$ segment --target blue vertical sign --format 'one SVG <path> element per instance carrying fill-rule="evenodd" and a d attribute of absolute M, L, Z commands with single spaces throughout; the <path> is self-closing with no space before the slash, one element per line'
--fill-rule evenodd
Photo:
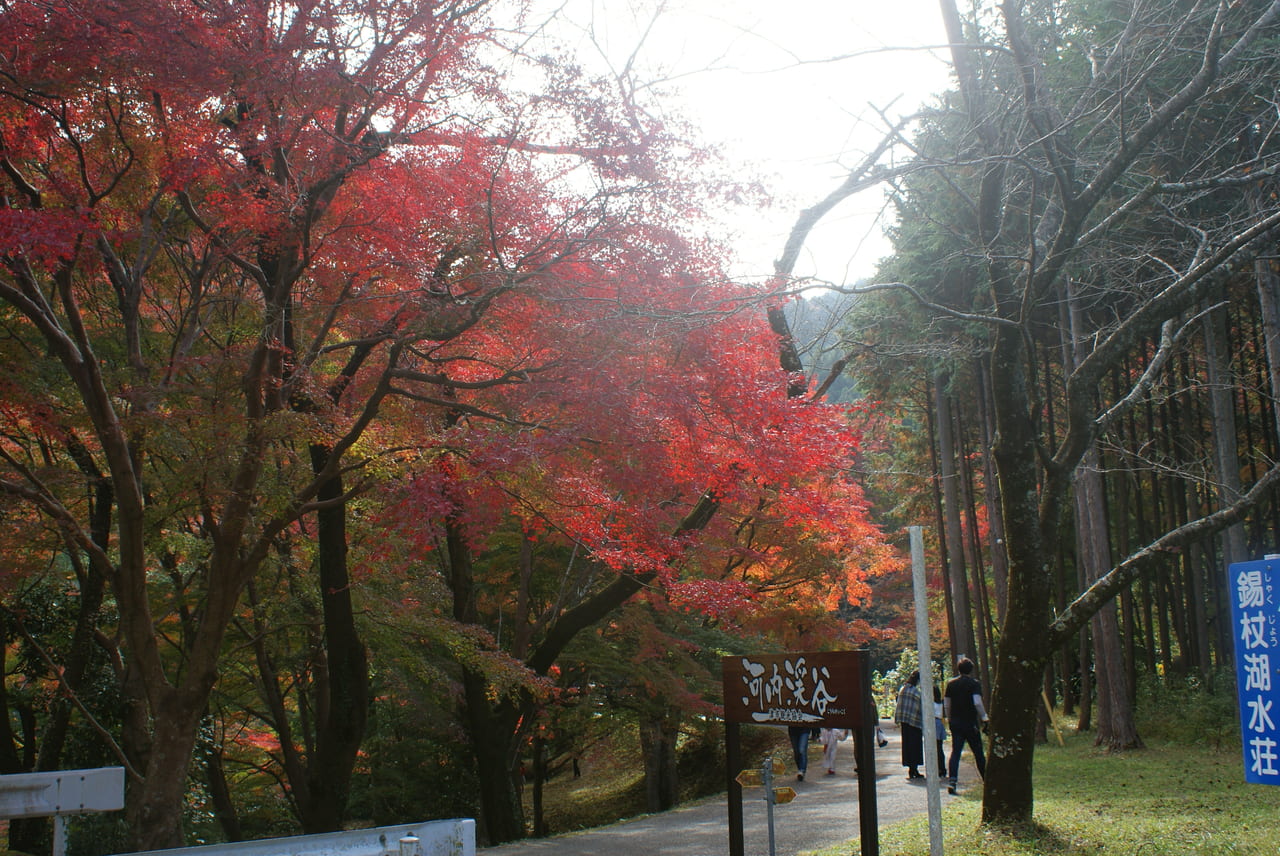
<path fill-rule="evenodd" d="M 1229 569 L 1235 648 L 1236 673 L 1246 782 L 1280 785 L 1280 686 L 1280 570 L 1280 557 L 1269 557 L 1265 560 L 1232 564 Z"/>

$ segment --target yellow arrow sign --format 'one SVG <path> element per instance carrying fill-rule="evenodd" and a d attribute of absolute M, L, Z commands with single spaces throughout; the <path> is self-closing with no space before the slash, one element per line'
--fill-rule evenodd
<path fill-rule="evenodd" d="M 794 800 L 797 794 L 793 788 L 789 787 L 782 787 L 773 789 L 773 802 L 776 804 L 785 804 Z"/>
<path fill-rule="evenodd" d="M 776 758 L 771 758 L 772 767 L 772 771 L 775 775 L 779 775 L 785 772 L 786 768 L 785 762 L 783 760 Z"/>
<path fill-rule="evenodd" d="M 742 788 L 763 786 L 763 775 L 761 770 L 757 769 L 743 769 L 735 778 L 735 780 Z"/>

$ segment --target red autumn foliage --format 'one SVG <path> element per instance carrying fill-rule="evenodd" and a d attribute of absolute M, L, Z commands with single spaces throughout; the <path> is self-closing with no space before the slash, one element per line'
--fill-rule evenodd
<path fill-rule="evenodd" d="M 511 531 L 584 555 L 611 574 L 653 574 L 678 605 L 742 625 L 785 592 L 817 585 L 824 600 L 862 595 L 849 553 L 870 548 L 861 506 L 842 472 L 857 443 L 842 412 L 791 398 L 757 294 L 724 279 L 723 249 L 705 237 L 695 215 L 740 189 L 704 180 L 705 155 L 684 144 L 680 128 L 647 114 L 630 89 L 558 58 L 505 49 L 508 33 L 465 4 L 371 0 L 361 2 L 22 0 L 0 6 L 0 300 L 7 311 L 4 476 L 6 539 L 43 521 L 49 550 L 70 549 L 110 587 L 121 657 L 140 677 L 129 685 L 139 786 L 129 791 L 138 849 L 176 846 L 186 767 L 247 586 L 273 584 L 272 561 L 310 537 L 319 512 L 377 493 L 351 525 L 365 544 L 389 536 L 360 555 L 366 573 L 401 573 L 415 556 L 394 551 L 409 537 L 425 553 L 456 525 L 477 555 L 508 548 Z M 468 633 L 473 660 L 511 666 L 485 627 Z M 722 513 L 676 535 L 689 508 L 710 495 Z M 818 584 L 802 581 L 812 566 L 826 574 Z M 340 481 L 339 499 L 319 497 Z"/>

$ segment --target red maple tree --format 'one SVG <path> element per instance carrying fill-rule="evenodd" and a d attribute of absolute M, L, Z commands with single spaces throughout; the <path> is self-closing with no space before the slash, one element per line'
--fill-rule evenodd
<path fill-rule="evenodd" d="M 749 519 L 837 540 L 846 515 L 823 474 L 840 465 L 853 443 L 841 413 L 789 397 L 777 338 L 761 320 L 752 294 L 723 280 L 720 249 L 696 235 L 692 216 L 713 199 L 679 133 L 643 112 L 631 88 L 549 56 L 532 56 L 477 3 L 445 2 L 20 0 L 0 7 L 0 293 L 9 366 L 0 494 L 59 533 L 47 543 L 79 568 L 79 588 L 109 593 L 114 618 L 83 597 L 84 623 L 110 649 L 126 701 L 116 747 L 133 780 L 127 810 L 139 850 L 181 844 L 181 809 L 192 752 L 245 590 L 288 559 L 290 545 L 308 539 L 326 646 L 322 715 L 288 779 L 308 832 L 339 825 L 368 706 L 368 664 L 355 613 L 348 530 L 353 499 L 392 484 L 407 500 L 384 524 L 410 523 L 445 560 L 455 621 L 475 622 L 474 563 L 505 520 L 583 550 L 604 582 L 542 619 L 520 659 L 532 674 L 544 674 L 573 635 L 653 579 L 668 584 L 680 601 L 717 608 L 746 594 L 695 550 L 742 543 L 734 531 Z M 467 670 L 473 729 L 507 711 L 486 703 L 484 670 Z M 495 783 L 486 811 L 510 797 L 508 784 Z M 753 567 L 769 566 L 756 546 Z"/>

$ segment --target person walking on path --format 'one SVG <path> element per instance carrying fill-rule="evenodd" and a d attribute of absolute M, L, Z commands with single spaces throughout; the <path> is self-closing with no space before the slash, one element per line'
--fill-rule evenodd
<path fill-rule="evenodd" d="M 982 733 L 989 718 L 983 704 L 981 683 L 971 675 L 975 664 L 965 656 L 957 662 L 957 675 L 947 683 L 944 695 L 944 715 L 949 722 L 952 739 L 952 747 L 948 768 L 948 793 L 955 794 L 957 790 L 959 766 L 964 745 L 969 744 L 980 777 L 985 778 L 985 756 L 982 744 Z"/>
<path fill-rule="evenodd" d="M 924 778 L 918 768 L 924 763 L 923 746 L 923 713 L 919 682 L 919 671 L 915 669 L 900 689 L 895 707 L 894 721 L 899 724 L 902 732 L 901 758 L 903 766 L 908 768 L 908 781 Z"/>
<path fill-rule="evenodd" d="M 820 740 L 824 748 L 823 762 L 828 776 L 835 774 L 835 758 L 839 743 L 849 737 L 848 729 L 828 728 L 822 728 L 820 734 Z"/>
<path fill-rule="evenodd" d="M 798 771 L 797 780 L 803 781 L 807 772 L 808 754 L 808 746 L 812 730 L 810 726 L 788 726 L 788 732 L 793 752 L 794 760 Z"/>
<path fill-rule="evenodd" d="M 947 734 L 947 729 L 944 719 L 943 697 L 938 686 L 934 684 L 933 688 L 934 704 L 934 733 L 936 745 L 937 761 L 937 774 L 940 779 L 947 774 L 947 760 L 944 750 L 944 744 Z"/>

